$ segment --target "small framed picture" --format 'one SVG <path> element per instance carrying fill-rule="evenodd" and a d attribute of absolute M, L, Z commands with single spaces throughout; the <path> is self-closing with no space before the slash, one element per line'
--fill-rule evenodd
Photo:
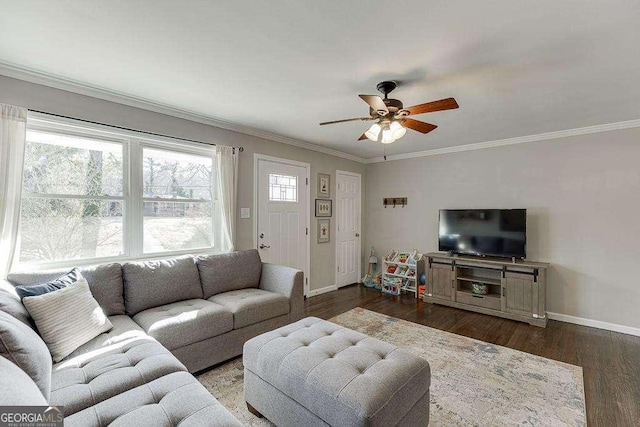
<path fill-rule="evenodd" d="M 317 243 L 325 243 L 330 241 L 330 219 L 321 219 L 317 221 L 318 225 L 317 236 Z"/>
<path fill-rule="evenodd" d="M 317 197 L 322 198 L 330 198 L 330 175 L 326 174 L 318 173 L 317 178 Z"/>
<path fill-rule="evenodd" d="M 315 217 L 332 217 L 332 200 L 316 199 L 315 202 Z"/>

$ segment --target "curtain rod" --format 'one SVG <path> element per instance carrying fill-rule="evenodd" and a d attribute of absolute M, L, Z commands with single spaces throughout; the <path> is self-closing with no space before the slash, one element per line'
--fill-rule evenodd
<path fill-rule="evenodd" d="M 217 144 L 213 143 L 200 141 L 186 138 L 178 137 L 135 129 L 104 123 L 57 114 L 44 111 L 36 110 L 32 109 L 28 109 L 28 111 L 41 114 L 62 118 L 93 124 L 129 131 L 151 135 L 156 136 L 173 139 L 207 145 L 216 146 Z M 244 148 L 242 146 L 237 148 L 239 152 L 243 152 Z M 236 147 L 233 147 L 234 152 L 235 154 Z"/>

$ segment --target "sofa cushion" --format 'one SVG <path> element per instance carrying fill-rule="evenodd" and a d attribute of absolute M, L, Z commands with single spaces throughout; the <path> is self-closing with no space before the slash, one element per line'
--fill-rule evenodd
<path fill-rule="evenodd" d="M 0 355 L 14 363 L 33 379 L 39 388 L 42 394 L 45 398 L 49 397 L 51 385 L 51 378 L 52 362 L 49 350 L 44 342 L 32 328 L 17 319 L 6 313 L 0 311 Z"/>
<path fill-rule="evenodd" d="M 123 292 L 122 270 L 120 264 L 113 263 L 79 268 L 80 273 L 87 281 L 94 297 L 107 316 L 121 314 L 125 314 L 125 308 Z M 7 278 L 14 286 L 27 286 L 39 284 L 53 280 L 68 271 L 63 269 L 34 272 L 18 272 L 9 274 Z"/>
<path fill-rule="evenodd" d="M 198 299 L 190 299 L 145 310 L 132 317 L 146 332 L 170 350 L 220 335 L 233 330 L 233 315 L 229 309 L 209 301 Z"/>
<path fill-rule="evenodd" d="M 80 278 L 78 281 L 64 288 L 38 296 L 24 297 L 23 302 L 34 321 L 41 336 L 47 345 L 54 361 L 60 361 L 80 346 L 102 333 L 112 328 L 112 324 L 105 315 L 92 295 L 87 282 L 84 278 Z"/>
<path fill-rule="evenodd" d="M 230 413 L 190 374 L 183 372 L 177 372 L 162 377 L 111 398 L 65 418 L 65 426 L 101 427 L 107 425 L 112 427 L 123 426 L 179 426 L 183 427 L 206 426 L 243 426 L 240 422 Z"/>
<path fill-rule="evenodd" d="M 36 384 L 25 372 L 12 362 L 0 356 L 0 407 L 9 406 L 48 406 L 47 401 Z"/>
<path fill-rule="evenodd" d="M 222 293 L 209 298 L 210 301 L 223 306 L 230 310 L 233 314 L 233 328 L 237 329 L 289 313 L 289 299 L 280 294 L 259 289 L 252 289 L 244 289 Z"/>
<path fill-rule="evenodd" d="M 245 251 L 222 254 L 202 256 L 197 258 L 197 264 L 204 293 L 204 298 L 207 299 L 214 295 L 224 292 L 247 288 L 258 288 L 260 281 L 262 264 L 258 251 L 254 249 Z"/>
<path fill-rule="evenodd" d="M 198 272 L 194 258 L 190 256 L 170 259 L 128 263 L 123 264 L 124 290 L 126 312 L 131 316 L 147 309 L 183 300 L 201 298 L 203 295 Z"/>
<path fill-rule="evenodd" d="M 101 346 L 95 350 L 57 364 L 53 368 L 50 404 L 64 407 L 65 415 L 73 414 L 126 391 L 173 372 L 187 371 L 184 365 L 164 347 L 152 338 L 145 335 L 118 342 L 114 344 Z"/>
<path fill-rule="evenodd" d="M 97 336 L 79 347 L 61 361 L 55 366 L 62 366 L 65 362 L 76 363 L 80 363 L 96 354 L 100 354 L 104 352 L 103 348 L 135 339 L 145 339 L 153 341 L 144 331 L 143 329 L 128 316 L 124 315 L 108 316 L 108 318 L 112 325 L 112 329 Z"/>

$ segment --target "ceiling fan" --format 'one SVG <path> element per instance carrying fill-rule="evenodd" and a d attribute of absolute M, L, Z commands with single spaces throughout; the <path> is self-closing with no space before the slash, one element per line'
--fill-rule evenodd
<path fill-rule="evenodd" d="M 369 116 L 325 122 L 319 124 L 324 125 L 355 121 L 377 121 L 367 131 L 360 136 L 358 140 L 370 139 L 371 141 L 389 144 L 404 136 L 407 128 L 425 134 L 434 130 L 438 126 L 410 118 L 409 116 L 439 111 L 460 108 L 454 98 L 448 98 L 404 108 L 400 100 L 388 98 L 388 94 L 396 88 L 397 83 L 393 81 L 384 81 L 377 84 L 377 90 L 384 95 L 384 99 L 376 95 L 359 95 L 359 97 L 369 105 Z"/>

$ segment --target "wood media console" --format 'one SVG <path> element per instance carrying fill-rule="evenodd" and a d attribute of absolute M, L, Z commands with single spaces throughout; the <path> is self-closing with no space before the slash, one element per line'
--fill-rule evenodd
<path fill-rule="evenodd" d="M 548 319 L 546 311 L 546 280 L 549 264 L 525 261 L 512 261 L 496 258 L 483 258 L 459 256 L 436 252 L 425 254 L 427 273 L 427 289 L 422 300 L 426 302 L 440 304 L 525 322 L 540 327 L 546 327 Z M 488 293 L 483 295 L 472 293 L 473 283 L 477 286 L 487 285 Z"/>

